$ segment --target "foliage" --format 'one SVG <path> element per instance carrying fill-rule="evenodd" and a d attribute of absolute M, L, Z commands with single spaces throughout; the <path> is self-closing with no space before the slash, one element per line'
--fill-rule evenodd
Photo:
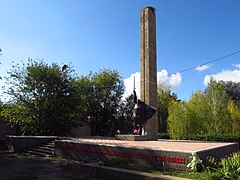
<path fill-rule="evenodd" d="M 158 133 L 158 139 L 170 139 L 170 135 L 167 133 Z"/>
<path fill-rule="evenodd" d="M 187 105 L 186 102 L 182 101 L 184 102 L 172 102 L 168 110 L 170 115 L 168 118 L 169 135 L 174 139 L 184 139 L 187 134 L 185 133 L 188 133 L 187 128 L 187 121 L 186 106 Z"/>
<path fill-rule="evenodd" d="M 225 177 L 229 178 L 233 178 L 234 179 L 239 177 L 240 175 L 240 153 L 233 153 L 231 156 L 224 158 L 221 159 L 220 163 L 222 167 L 222 170 L 225 176 Z"/>
<path fill-rule="evenodd" d="M 78 116 L 81 116 L 85 122 L 91 126 L 92 131 L 92 135 L 97 135 L 110 136 L 114 134 L 117 129 L 118 123 L 117 119 L 118 115 L 118 111 L 122 96 L 124 87 L 123 82 L 118 72 L 108 69 L 103 69 L 98 72 L 93 74 L 91 73 L 87 76 L 83 76 L 75 80 L 76 85 L 78 88 L 78 95 L 83 103 L 85 108 L 79 106 L 79 112 L 83 112 Z"/>
<path fill-rule="evenodd" d="M 210 122 L 207 127 L 208 132 L 213 133 L 226 133 L 230 131 L 231 129 L 229 126 L 229 113 L 227 107 L 228 102 L 229 98 L 223 88 L 221 84 L 216 82 L 215 80 L 211 79 L 207 89 L 205 91 L 206 98 L 207 98 L 205 103 L 207 104 L 210 109 L 209 113 L 207 117 L 208 121 Z"/>
<path fill-rule="evenodd" d="M 170 86 L 164 83 L 160 83 L 162 84 L 158 85 L 157 93 L 158 101 L 158 120 L 159 118 L 158 126 L 159 132 L 164 133 L 168 132 L 167 131 L 167 119 L 169 115 L 168 108 L 171 102 L 177 100 L 177 95 L 171 92 Z"/>
<path fill-rule="evenodd" d="M 12 68 L 8 73 L 7 81 L 9 89 L 5 91 L 11 97 L 10 101 L 4 108 L 3 114 L 10 124 L 14 124 L 21 127 L 21 132 L 25 134 L 38 135 L 59 135 L 64 136 L 70 132 L 72 127 L 81 126 L 83 122 L 88 123 L 92 129 L 92 135 L 114 135 L 116 130 L 126 125 L 125 131 L 129 131 L 130 125 L 132 123 L 131 112 L 132 107 L 131 96 L 122 102 L 122 96 L 124 87 L 123 82 L 118 72 L 108 69 L 103 69 L 96 73 L 91 73 L 86 76 L 79 76 L 73 75 L 73 70 L 70 66 L 66 65 L 62 67 L 54 63 L 50 65 L 41 61 L 34 61 L 29 59 L 28 63 L 21 65 L 17 64 L 12 66 Z"/>
<path fill-rule="evenodd" d="M 75 126 L 74 118 L 72 116 L 73 111 L 75 107 L 74 91 L 72 83 L 72 68 L 65 66 L 65 69 L 63 69 L 56 64 L 49 65 L 41 61 L 33 61 L 29 58 L 28 64 L 21 66 L 17 65 L 13 65 L 12 69 L 8 72 L 9 76 L 7 79 L 10 87 L 7 92 L 12 98 L 12 102 L 23 109 L 23 114 L 28 116 L 20 116 L 24 118 L 20 121 L 23 122 L 29 127 L 27 128 L 22 127 L 23 133 L 27 134 L 36 135 L 66 135 L 66 133 L 70 131 L 71 127 Z M 11 114 L 10 122 L 20 122 L 13 119 L 19 119 L 19 115 Z"/>
<path fill-rule="evenodd" d="M 237 133 L 233 134 L 197 134 L 186 137 L 185 139 L 191 140 L 208 141 L 213 141 L 230 142 L 240 142 L 240 133 Z"/>
<path fill-rule="evenodd" d="M 187 166 L 192 167 L 193 172 L 186 171 L 170 170 L 166 170 L 162 168 L 159 166 L 153 166 L 155 167 L 148 166 L 138 163 L 133 163 L 128 160 L 124 158 L 119 157 L 106 160 L 102 163 L 106 166 L 108 166 L 120 168 L 129 169 L 156 174 L 175 176 L 180 177 L 192 179 L 240 179 L 240 152 L 236 152 L 227 157 L 217 160 L 215 158 L 211 157 L 208 158 L 209 164 L 206 168 L 203 167 L 202 162 L 197 155 L 198 154 L 193 153 L 191 159 L 192 157 L 192 161 L 188 164 L 190 165 Z M 205 171 L 198 172 L 198 170 L 203 170 Z"/>
<path fill-rule="evenodd" d="M 120 104 L 118 111 L 118 116 L 116 126 L 116 128 L 118 131 L 119 129 L 121 134 L 129 134 L 133 132 L 134 126 L 134 114 L 133 116 L 134 111 L 134 107 L 135 105 L 134 100 L 134 96 L 132 93 L 131 95 L 125 98 Z"/>
<path fill-rule="evenodd" d="M 1 117 L 11 125 L 14 126 L 16 126 L 16 134 L 18 135 L 22 132 L 29 132 L 30 130 L 31 125 L 30 125 L 32 121 L 31 122 L 31 118 L 28 114 L 28 112 L 26 108 L 20 104 L 16 104 L 11 103 L 7 104 L 4 104 L 1 109 Z"/>
<path fill-rule="evenodd" d="M 212 174 L 212 176 L 220 178 L 233 179 L 240 179 L 240 152 L 236 152 L 227 157 L 220 159 L 220 161 L 215 160 L 215 159 L 210 157 L 209 160 L 210 166 L 207 167 L 208 172 Z"/>
<path fill-rule="evenodd" d="M 240 110 L 238 106 L 236 105 L 238 104 L 233 103 L 235 102 L 231 100 L 230 102 L 229 100 L 228 106 L 229 107 L 227 107 L 230 114 L 231 119 L 231 123 L 232 127 L 231 128 L 233 133 L 238 133 L 240 130 Z"/>
<path fill-rule="evenodd" d="M 180 102 L 176 101 L 170 104 L 169 108 L 169 112 L 168 123 L 169 129 L 168 131 L 171 137 L 175 139 L 186 139 L 195 135 L 208 134 L 212 135 L 217 134 L 233 134 L 239 132 L 240 128 L 239 109 L 235 103 L 231 101 L 229 97 L 224 90 L 222 84 L 215 81 L 216 80 L 211 79 L 209 84 L 205 91 L 198 91 L 193 94 L 188 102 Z"/>
<path fill-rule="evenodd" d="M 207 119 L 210 112 L 209 104 L 206 103 L 207 99 L 204 93 L 200 91 L 196 91 L 191 97 L 188 103 L 187 116 L 188 114 L 188 122 L 190 125 L 188 130 L 189 132 L 187 136 L 186 137 L 190 135 L 200 134 L 204 134 L 208 132 L 208 124 Z"/>
<path fill-rule="evenodd" d="M 221 84 L 224 90 L 228 95 L 238 106 L 239 109 L 240 107 L 240 82 L 224 81 L 220 81 L 219 83 Z"/>

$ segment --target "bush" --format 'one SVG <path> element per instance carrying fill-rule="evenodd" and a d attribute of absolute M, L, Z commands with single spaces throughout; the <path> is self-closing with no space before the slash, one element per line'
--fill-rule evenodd
<path fill-rule="evenodd" d="M 227 157 L 220 159 L 220 161 L 216 161 L 214 158 L 210 158 L 209 160 L 210 166 L 207 167 L 208 172 L 210 173 L 212 177 L 216 178 L 236 179 L 240 179 L 240 152 L 236 152 Z"/>
<path fill-rule="evenodd" d="M 170 135 L 167 133 L 158 133 L 158 138 L 161 139 L 170 139 Z"/>
<path fill-rule="evenodd" d="M 229 142 L 238 142 L 239 144 L 239 148 L 240 146 L 240 134 L 198 134 L 196 135 L 187 137 L 186 139 L 189 140 L 207 141 L 212 141 Z"/>
<path fill-rule="evenodd" d="M 234 179 L 239 177 L 240 175 L 240 154 L 239 152 L 237 153 L 233 153 L 231 156 L 221 159 L 220 163 L 222 167 L 222 170 L 225 176 L 225 177 L 230 178 L 234 178 Z"/>

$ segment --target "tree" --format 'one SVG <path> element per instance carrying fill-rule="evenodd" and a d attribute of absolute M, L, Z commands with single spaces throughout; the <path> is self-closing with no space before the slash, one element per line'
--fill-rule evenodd
<path fill-rule="evenodd" d="M 168 110 L 169 111 L 168 124 L 168 128 L 169 126 L 168 132 L 171 138 L 176 139 L 184 139 L 186 138 L 188 134 L 187 123 L 187 117 L 186 108 L 187 104 L 185 101 L 181 102 L 175 101 L 171 103 Z"/>
<path fill-rule="evenodd" d="M 76 123 L 74 121 L 73 114 L 75 107 L 75 102 L 74 89 L 72 83 L 72 70 L 69 66 L 63 71 L 61 67 L 54 63 L 50 65 L 41 61 L 34 61 L 30 59 L 29 60 L 28 64 L 21 67 L 19 66 L 13 66 L 11 70 L 8 72 L 9 76 L 7 80 L 8 80 L 10 87 L 7 92 L 12 98 L 12 103 L 24 108 L 22 109 L 30 116 L 24 121 L 30 121 L 28 124 L 29 128 L 24 129 L 24 133 L 35 135 L 66 135 Z"/>
<path fill-rule="evenodd" d="M 220 83 L 225 91 L 228 95 L 238 106 L 240 109 L 240 82 L 225 81 L 221 81 L 218 83 Z"/>
<path fill-rule="evenodd" d="M 168 120 L 169 132 L 172 138 L 178 139 L 182 139 L 199 134 L 231 134 L 238 129 L 239 118 L 238 117 L 239 112 L 237 107 L 229 101 L 229 97 L 224 90 L 221 83 L 219 83 L 212 78 L 209 83 L 207 88 L 203 91 L 198 91 L 193 94 L 188 102 L 175 102 L 170 104 L 169 109 L 169 116 Z M 232 127 L 233 123 L 236 128 Z"/>
<path fill-rule="evenodd" d="M 177 95 L 171 92 L 170 86 L 166 85 L 168 84 L 160 83 L 162 84 L 158 85 L 157 93 L 158 101 L 158 121 L 159 128 L 158 126 L 159 132 L 166 133 L 167 131 L 167 119 L 169 115 L 168 109 L 171 102 L 176 101 L 177 101 Z"/>
<path fill-rule="evenodd" d="M 103 69 L 98 72 L 93 74 L 91 73 L 87 76 L 83 76 L 76 80 L 79 89 L 78 93 L 80 98 L 84 103 L 85 108 L 80 108 L 82 113 L 81 117 L 82 117 L 84 121 L 90 125 L 92 130 L 92 135 L 102 135 L 106 136 L 109 135 L 113 135 L 117 129 L 117 117 L 118 111 L 122 96 L 124 88 L 123 82 L 118 72 L 108 69 Z"/>
<path fill-rule="evenodd" d="M 236 103 L 232 100 L 230 100 L 228 104 L 228 110 L 230 114 L 231 118 L 231 123 L 232 121 L 231 125 L 232 133 L 239 133 L 240 131 L 240 110 Z"/>
<path fill-rule="evenodd" d="M 0 113 L 1 119 L 2 119 L 6 122 L 8 122 L 11 126 L 15 126 L 16 128 L 16 135 L 20 135 L 23 132 L 29 132 L 31 127 L 33 127 L 29 124 L 32 122 L 30 116 L 28 116 L 28 113 L 25 107 L 19 104 L 9 103 L 10 104 L 5 104 L 1 107 L 1 111 Z"/>
<path fill-rule="evenodd" d="M 206 102 L 209 108 L 209 112 L 208 121 L 209 121 L 208 130 L 209 133 L 227 133 L 231 130 L 229 126 L 230 123 L 231 125 L 231 122 L 229 122 L 230 118 L 229 113 L 227 107 L 229 99 L 228 95 L 226 93 L 223 89 L 223 86 L 219 83 L 213 79 L 211 79 L 206 90 L 205 89 Z"/>
<path fill-rule="evenodd" d="M 121 131 L 120 132 L 123 134 L 129 134 L 133 132 L 134 126 L 134 106 L 135 108 L 134 96 L 132 93 L 131 95 L 125 98 L 120 104 L 118 111 L 118 115 L 116 123 L 116 129 Z"/>

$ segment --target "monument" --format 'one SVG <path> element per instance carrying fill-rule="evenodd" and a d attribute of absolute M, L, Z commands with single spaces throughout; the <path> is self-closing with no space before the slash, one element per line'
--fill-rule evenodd
<path fill-rule="evenodd" d="M 146 140 L 158 140 L 158 124 L 157 109 L 158 105 L 157 100 L 157 76 L 156 45 L 156 21 L 155 8 L 148 6 L 141 10 L 140 20 L 141 24 L 140 29 L 140 76 L 141 82 L 140 89 L 141 87 L 140 94 L 140 100 L 137 100 L 135 90 L 134 91 L 135 98 L 135 102 L 137 106 L 135 114 L 135 128 L 134 133 L 139 135 L 115 135 L 116 139 L 125 140 L 141 141 Z"/>
<path fill-rule="evenodd" d="M 233 152 L 239 151 L 239 147 L 238 143 L 209 142 L 191 141 L 160 140 L 153 142 L 149 140 L 158 140 L 158 130 L 157 109 L 157 90 L 156 47 L 156 19 L 154 7 L 145 7 L 141 12 L 141 53 L 140 57 L 141 67 L 141 95 L 140 100 L 134 99 L 135 103 L 137 102 L 136 114 L 135 116 L 138 121 L 134 122 L 140 127 L 139 130 L 143 129 L 143 131 L 136 135 L 116 135 L 115 139 L 94 137 L 85 137 L 78 139 L 61 139 L 55 141 L 55 154 L 61 156 L 77 160 L 83 160 L 87 158 L 92 159 L 97 159 L 102 160 L 114 158 L 125 158 L 127 161 L 149 165 L 155 167 L 161 167 L 164 169 L 177 169 L 188 170 L 187 164 L 192 161 L 191 160 L 192 153 L 196 153 L 203 161 L 207 162 L 207 157 L 211 156 L 215 158 L 221 158 Z"/>
<path fill-rule="evenodd" d="M 153 106 L 157 109 L 158 105 L 157 98 L 157 75 L 156 44 L 156 21 L 155 8 L 148 6 L 141 10 L 141 15 L 140 19 L 141 23 L 140 31 L 140 64 L 141 84 L 140 88 L 141 88 L 140 92 L 141 100 L 147 104 Z M 158 140 L 158 122 L 157 111 L 143 126 L 143 135 L 147 136 L 147 140 Z"/>

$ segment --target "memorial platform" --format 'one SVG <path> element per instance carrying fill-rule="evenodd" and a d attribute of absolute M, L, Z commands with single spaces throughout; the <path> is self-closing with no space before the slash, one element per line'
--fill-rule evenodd
<path fill-rule="evenodd" d="M 136 162 L 153 166 L 160 166 L 165 168 L 180 169 L 186 169 L 187 164 L 192 160 L 188 158 L 195 151 L 201 159 L 205 162 L 206 158 L 210 156 L 217 158 L 222 158 L 231 153 L 239 150 L 239 145 L 237 143 L 210 142 L 171 140 L 145 141 L 133 141 L 117 140 L 109 138 L 106 139 L 102 138 L 76 138 L 69 140 L 55 140 L 55 154 L 64 157 L 82 161 L 88 159 L 86 158 L 103 160 L 107 158 L 112 158 L 116 157 L 127 158 L 131 162 Z"/>

